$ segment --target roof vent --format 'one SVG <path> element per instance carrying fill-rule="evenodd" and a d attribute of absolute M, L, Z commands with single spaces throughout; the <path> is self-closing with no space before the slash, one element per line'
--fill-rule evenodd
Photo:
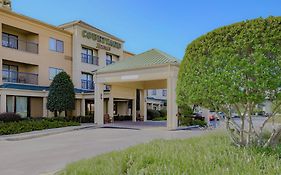
<path fill-rule="evenodd" d="M 12 4 L 11 0 L 0 0 L 0 7 L 10 10 L 12 10 Z"/>

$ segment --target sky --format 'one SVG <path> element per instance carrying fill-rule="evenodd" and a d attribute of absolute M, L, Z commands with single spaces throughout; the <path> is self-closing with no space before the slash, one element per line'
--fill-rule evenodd
<path fill-rule="evenodd" d="M 277 16 L 281 16 L 281 0 L 185 0 L 12 0 L 13 6 L 13 11 L 32 17 L 53 25 L 58 25 L 75 20 L 82 20 L 125 41 L 125 50 L 138 54 L 153 48 L 159 49 L 179 59 L 182 59 L 187 45 L 200 36 L 219 27 L 241 21 L 260 17 Z"/>

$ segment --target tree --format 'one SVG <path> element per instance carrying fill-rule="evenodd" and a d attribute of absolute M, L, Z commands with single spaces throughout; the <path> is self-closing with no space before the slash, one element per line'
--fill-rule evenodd
<path fill-rule="evenodd" d="M 74 110 L 75 108 L 75 97 L 74 86 L 69 76 L 66 72 L 62 72 L 55 76 L 55 77 L 53 81 L 50 86 L 49 95 L 48 93 L 47 109 L 55 113 L 55 117 L 57 117 L 57 112 L 61 113 L 64 110 L 67 116 L 67 111 Z"/>
<path fill-rule="evenodd" d="M 281 105 L 281 95 L 280 91 L 281 85 L 281 17 L 270 17 L 265 19 L 261 18 L 237 23 L 217 29 L 200 37 L 192 42 L 187 48 L 184 58 L 181 64 L 177 89 L 177 101 L 180 106 L 195 104 L 199 104 L 204 107 L 221 111 L 227 114 L 226 126 L 231 139 L 238 146 L 246 146 L 257 145 L 266 147 L 274 145 L 281 135 L 281 128 L 277 128 L 274 124 L 270 138 L 266 139 L 262 137 L 265 126 L 270 120 L 274 119 Z M 252 114 L 256 106 L 266 100 L 272 101 L 274 107 L 264 123 L 258 127 L 254 126 L 252 120 Z M 232 119 L 230 109 L 235 109 L 241 118 L 241 123 L 236 122 Z"/>

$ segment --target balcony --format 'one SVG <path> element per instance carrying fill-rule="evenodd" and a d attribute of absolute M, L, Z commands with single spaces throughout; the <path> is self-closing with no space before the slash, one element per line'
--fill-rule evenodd
<path fill-rule="evenodd" d="M 15 71 L 7 70 L 2 70 L 2 77 L 3 83 L 14 83 L 29 84 L 38 85 L 38 74 L 30 73 L 19 72 Z"/>
<path fill-rule="evenodd" d="M 82 53 L 81 54 L 81 61 L 84 63 L 96 65 L 98 66 L 99 64 L 98 59 L 99 58 L 95 56 Z"/>
<path fill-rule="evenodd" d="M 11 26 L 4 24 L 2 24 L 2 45 L 3 47 L 17 50 L 31 53 L 38 54 L 39 50 L 39 43 L 38 45 L 39 39 L 39 34 L 33 33 L 33 32 Z"/>
<path fill-rule="evenodd" d="M 84 89 L 90 90 L 94 90 L 94 82 L 89 80 L 81 80 L 81 88 Z"/>
<path fill-rule="evenodd" d="M 31 53 L 38 54 L 38 45 L 37 43 L 21 40 L 14 38 L 12 39 L 3 35 L 2 36 L 2 46 L 4 47 L 18 50 Z"/>

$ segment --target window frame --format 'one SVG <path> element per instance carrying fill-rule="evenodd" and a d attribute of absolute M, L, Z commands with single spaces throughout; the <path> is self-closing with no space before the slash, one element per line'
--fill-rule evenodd
<path fill-rule="evenodd" d="M 49 50 L 54 52 L 63 53 L 64 53 L 64 41 L 57 39 L 56 39 L 52 37 L 50 37 L 49 40 Z M 51 46 L 51 41 L 54 41 L 54 43 L 53 42 L 52 44 L 54 44 L 54 47 L 53 49 Z M 59 44 L 57 43 L 61 43 L 61 48 L 62 50 L 59 49 Z"/>
<path fill-rule="evenodd" d="M 19 37 L 17 35 L 9 34 L 11 33 L 2 32 L 2 45 L 4 47 L 18 50 L 19 48 Z M 10 42 L 11 37 L 14 37 L 16 41 L 16 46 L 15 47 L 11 47 L 11 40 Z M 3 38 L 6 38 L 4 37 L 3 37 L 5 34 L 8 40 L 7 42 L 6 40 L 7 44 L 8 45 L 4 45 L 3 42 Z"/>
<path fill-rule="evenodd" d="M 157 90 L 155 89 L 152 90 L 152 95 L 156 96 L 157 94 Z"/>

